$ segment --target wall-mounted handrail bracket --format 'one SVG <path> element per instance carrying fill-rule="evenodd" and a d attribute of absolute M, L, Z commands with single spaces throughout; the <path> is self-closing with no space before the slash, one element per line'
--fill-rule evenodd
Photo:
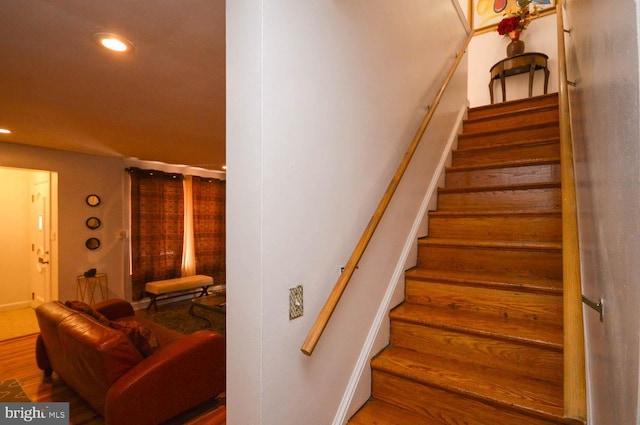
<path fill-rule="evenodd" d="M 597 312 L 599 313 L 601 323 L 604 319 L 604 306 L 602 298 L 601 300 L 600 298 L 598 302 L 595 302 L 591 300 L 584 295 L 582 295 L 582 299 L 585 304 L 593 309 Z"/>
<path fill-rule="evenodd" d="M 341 266 L 340 269 L 340 273 L 344 273 L 346 266 Z M 356 271 L 359 267 L 357 264 L 355 267 L 355 269 Z"/>

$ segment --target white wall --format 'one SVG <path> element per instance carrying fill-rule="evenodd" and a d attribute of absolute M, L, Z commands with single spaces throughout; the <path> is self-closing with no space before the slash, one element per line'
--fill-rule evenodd
<path fill-rule="evenodd" d="M 0 208 L 0 268 L 2 272 L 0 276 L 0 310 L 7 309 L 22 308 L 30 305 L 31 300 L 30 279 L 30 263 L 29 230 L 30 204 L 29 200 L 31 172 L 18 169 L 0 169 L 0 204 L 3 208 Z"/>
<path fill-rule="evenodd" d="M 469 91 L 468 95 L 470 106 L 477 106 L 490 104 L 489 85 L 490 69 L 496 63 L 506 57 L 506 48 L 510 38 L 498 35 L 497 30 L 475 35 L 469 47 Z M 525 44 L 525 52 L 540 52 L 549 56 L 548 65 L 550 72 L 548 88 L 548 93 L 558 92 L 557 55 L 556 24 L 556 14 L 551 14 L 532 21 L 521 37 Z M 506 78 L 507 101 L 521 98 L 528 97 L 528 74 L 523 74 Z M 536 71 L 534 77 L 533 96 L 543 94 L 544 71 Z M 499 81 L 494 82 L 494 102 L 502 102 L 502 93 Z"/>
<path fill-rule="evenodd" d="M 408 232 L 407 218 L 418 208 L 416 204 L 391 206 L 380 236 L 375 237 L 312 357 L 306 357 L 298 350 L 383 193 L 442 78 L 467 34 L 451 1 L 428 2 L 396 1 L 317 2 L 240 0 L 227 4 L 228 141 L 227 146 L 227 227 L 228 319 L 227 420 L 229 424 L 327 424 L 332 423 L 378 307 L 391 279 Z M 440 125 L 418 156 L 428 166 L 422 169 L 422 185 L 429 179 L 460 106 L 464 103 L 466 74 L 457 77 L 457 105 L 447 104 L 436 121 Z M 288 288 L 304 285 L 304 316 L 291 322 L 288 318 Z M 416 199 L 415 188 L 410 183 L 400 188 L 403 197 Z M 413 169 L 409 181 L 415 182 L 418 169 Z"/>
<path fill-rule="evenodd" d="M 570 90 L 574 135 L 583 273 L 583 292 L 593 300 L 604 299 L 605 319 L 601 323 L 593 310 L 585 309 L 590 417 L 590 425 L 635 424 L 638 417 L 638 378 L 640 319 L 637 308 L 640 304 L 640 268 L 638 260 L 640 249 L 640 166 L 639 88 L 638 55 L 638 15 L 634 0 L 613 0 L 605 2 L 594 0 L 568 0 L 565 26 L 572 34 L 566 37 L 569 57 L 569 79 L 578 81 L 577 87 Z"/>

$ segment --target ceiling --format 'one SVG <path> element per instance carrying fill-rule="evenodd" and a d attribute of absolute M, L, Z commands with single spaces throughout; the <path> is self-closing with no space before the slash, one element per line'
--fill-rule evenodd
<path fill-rule="evenodd" d="M 0 134 L 0 141 L 45 147 L 92 154 L 158 161 L 220 170 L 225 160 L 225 0 L 0 0 L 0 127 L 12 130 L 11 134 Z M 127 38 L 136 46 L 132 53 L 112 53 L 97 46 L 90 37 L 97 32 L 112 32 Z"/>

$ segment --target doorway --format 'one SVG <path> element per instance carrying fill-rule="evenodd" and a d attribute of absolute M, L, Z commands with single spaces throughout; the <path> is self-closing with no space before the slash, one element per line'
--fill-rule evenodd
<path fill-rule="evenodd" d="M 0 205 L 4 205 L 0 212 L 0 266 L 3 271 L 0 281 L 0 312 L 13 311 L 26 308 L 31 308 L 58 297 L 57 222 L 58 176 L 56 172 L 45 170 L 35 170 L 0 167 Z"/>

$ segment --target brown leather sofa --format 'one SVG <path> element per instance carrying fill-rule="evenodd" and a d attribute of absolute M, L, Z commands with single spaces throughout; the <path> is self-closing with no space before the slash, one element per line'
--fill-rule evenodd
<path fill-rule="evenodd" d="M 130 303 L 115 299 L 94 305 L 93 309 L 103 315 L 97 318 L 56 301 L 43 304 L 35 310 L 41 332 L 37 340 L 36 353 L 38 365 L 48 376 L 54 371 L 100 414 L 104 416 L 106 425 L 155 425 L 173 417 L 225 391 L 225 337 L 210 330 L 199 331 L 189 335 L 183 335 L 136 315 Z M 114 328 L 138 323 L 151 331 L 157 346 L 152 353 L 146 352 L 146 358 L 123 331 Z"/>

